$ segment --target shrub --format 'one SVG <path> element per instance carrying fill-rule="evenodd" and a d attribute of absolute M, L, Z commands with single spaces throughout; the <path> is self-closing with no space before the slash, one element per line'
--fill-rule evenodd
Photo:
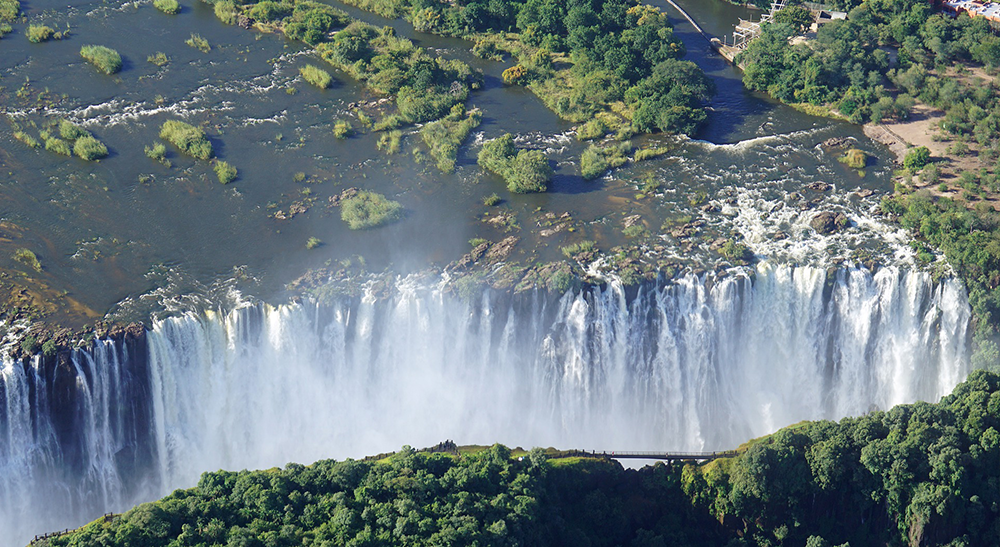
<path fill-rule="evenodd" d="M 237 169 L 226 161 L 219 160 L 215 162 L 214 167 L 213 167 L 219 181 L 223 184 L 227 184 L 236 178 L 237 178 L 238 173 Z"/>
<path fill-rule="evenodd" d="M 198 34 L 192 33 L 189 39 L 185 41 L 185 45 L 186 44 L 201 51 L 203 53 L 207 53 L 211 50 L 211 46 L 207 40 Z"/>
<path fill-rule="evenodd" d="M 153 144 L 153 146 L 147 146 L 145 150 L 146 150 L 146 157 L 152 160 L 163 161 L 167 156 L 167 148 L 162 142 L 158 142 Z"/>
<path fill-rule="evenodd" d="M 495 193 L 491 194 L 483 198 L 483 204 L 488 207 L 497 205 L 501 202 L 501 198 Z"/>
<path fill-rule="evenodd" d="M 232 25 L 237 23 L 238 19 L 238 11 L 232 0 L 216 0 L 214 4 L 214 14 L 223 23 Z"/>
<path fill-rule="evenodd" d="M 147 61 L 159 67 L 164 66 L 169 63 L 169 57 L 165 53 L 161 52 L 157 52 L 148 56 L 147 57 Z"/>
<path fill-rule="evenodd" d="M 727 240 L 720 249 L 720 253 L 726 258 L 730 260 L 742 261 L 747 260 L 753 255 L 744 244 L 736 242 L 733 240 Z"/>
<path fill-rule="evenodd" d="M 33 43 L 39 43 L 47 41 L 53 37 L 54 31 L 53 29 L 45 25 L 30 25 L 26 31 L 26 35 L 29 41 Z"/>
<path fill-rule="evenodd" d="M 589 180 L 593 179 L 599 176 L 607 170 L 608 166 L 607 160 L 597 147 L 592 145 L 584 151 L 581 157 L 581 173 L 584 179 Z"/>
<path fill-rule="evenodd" d="M 311 250 L 322 245 L 322 241 L 315 237 L 309 237 L 306 243 L 306 248 Z"/>
<path fill-rule="evenodd" d="M 341 206 L 341 217 L 348 225 L 350 229 L 355 230 L 374 228 L 397 220 L 402 216 L 402 204 L 389 200 L 380 194 L 368 191 L 361 191 L 354 196 L 344 200 Z"/>
<path fill-rule="evenodd" d="M 502 76 L 503 82 L 507 85 L 522 85 L 527 83 L 529 75 L 527 69 L 520 65 L 516 65 L 503 71 Z"/>
<path fill-rule="evenodd" d="M 8 34 L 13 31 L 13 29 L 11 25 L 7 23 L 0 23 L 0 37 L 1 39 L 4 35 Z M 1 0 L 0 0 L 1 3 L 3 1 Z"/>
<path fill-rule="evenodd" d="M 180 4 L 175 0 L 154 0 L 153 4 L 155 8 L 164 13 L 174 15 L 180 12 L 181 8 Z"/>
<path fill-rule="evenodd" d="M 57 138 L 50 138 L 45 140 L 45 149 L 66 156 L 73 156 L 73 151 L 69 144 L 65 140 Z"/>
<path fill-rule="evenodd" d="M 13 22 L 18 16 L 20 12 L 20 4 L 19 0 L 0 0 L 0 21 Z"/>
<path fill-rule="evenodd" d="M 856 149 L 849 149 L 845 154 L 838 159 L 840 161 L 853 169 L 863 169 L 867 163 L 867 156 L 863 151 Z"/>
<path fill-rule="evenodd" d="M 593 119 L 578 127 L 576 131 L 576 136 L 578 140 L 590 140 L 603 137 L 608 131 L 606 124 L 601 119 Z"/>
<path fill-rule="evenodd" d="M 333 79 L 327 71 L 313 65 L 306 65 L 305 67 L 301 67 L 299 71 L 303 78 L 309 83 L 323 89 L 329 88 L 332 83 Z"/>
<path fill-rule="evenodd" d="M 516 193 L 539 192 L 544 192 L 552 175 L 552 170 L 543 152 L 536 150 L 517 150 L 509 133 L 485 143 L 478 157 L 478 164 L 484 168 L 501 176 L 507 184 L 509 190 Z"/>
<path fill-rule="evenodd" d="M 81 48 L 80 53 L 82 57 L 93 65 L 102 72 L 108 75 L 116 73 L 122 68 L 122 59 L 118 52 L 110 48 L 104 46 L 94 45 L 86 45 Z"/>
<path fill-rule="evenodd" d="M 903 161 L 904 167 L 913 171 L 921 169 L 930 162 L 930 151 L 927 147 L 921 146 L 910 149 L 906 154 Z"/>
<path fill-rule="evenodd" d="M 90 133 L 81 127 L 66 120 L 62 120 L 59 125 L 59 131 L 61 138 L 73 141 L 81 137 L 90 135 Z"/>
<path fill-rule="evenodd" d="M 42 267 L 36 255 L 30 250 L 26 248 L 18 248 L 13 255 L 14 260 L 26 265 L 37 272 L 41 272 Z"/>
<path fill-rule="evenodd" d="M 352 125 L 348 121 L 342 120 L 336 120 L 334 124 L 334 129 L 333 131 L 336 138 L 340 139 L 344 139 L 349 137 L 353 135 L 354 131 Z"/>
<path fill-rule="evenodd" d="M 201 129 L 181 121 L 169 120 L 163 123 L 159 136 L 174 145 L 184 153 L 198 159 L 207 160 L 211 158 L 213 154 L 212 146 L 206 135 Z"/>
<path fill-rule="evenodd" d="M 401 147 L 402 132 L 398 130 L 394 130 L 384 134 L 378 139 L 377 148 L 382 151 L 388 154 L 394 154 L 398 153 Z"/>
<path fill-rule="evenodd" d="M 77 139 L 74 144 L 73 150 L 76 156 L 88 161 L 93 161 L 104 157 L 108 155 L 108 151 L 105 145 L 90 135 L 86 135 Z"/>

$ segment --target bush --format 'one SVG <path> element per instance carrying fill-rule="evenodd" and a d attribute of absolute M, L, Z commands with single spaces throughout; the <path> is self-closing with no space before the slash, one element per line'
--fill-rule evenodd
<path fill-rule="evenodd" d="M 94 45 L 86 45 L 81 48 L 80 53 L 82 57 L 102 72 L 108 75 L 116 73 L 122 68 L 122 59 L 118 52 L 110 48 L 104 46 Z"/>
<path fill-rule="evenodd" d="M 306 248 L 311 250 L 318 247 L 322 245 L 322 241 L 315 237 L 309 237 L 306 243 Z"/>
<path fill-rule="evenodd" d="M 523 85 L 528 82 L 529 74 L 527 70 L 522 65 L 516 65 L 503 71 L 502 76 L 503 82 L 507 85 Z"/>
<path fill-rule="evenodd" d="M 397 154 L 401 148 L 402 131 L 394 130 L 382 135 L 377 142 L 377 148 L 381 151 L 383 151 L 388 154 Z"/>
<path fill-rule="evenodd" d="M 863 169 L 867 163 L 867 156 L 863 151 L 856 149 L 849 149 L 845 154 L 838 159 L 840 161 L 853 169 Z"/>
<path fill-rule="evenodd" d="M 671 149 L 664 147 L 653 147 L 651 148 L 637 149 L 632 160 L 638 162 L 655 158 L 667 154 Z"/>
<path fill-rule="evenodd" d="M 20 4 L 19 0 L 0 0 L 0 21 L 11 22 L 16 20 L 20 12 Z"/>
<path fill-rule="evenodd" d="M 353 135 L 354 131 L 352 125 L 348 121 L 342 120 L 336 120 L 334 124 L 334 136 L 339 139 L 344 139 L 349 137 Z"/>
<path fill-rule="evenodd" d="M 910 149 L 906 154 L 903 161 L 904 167 L 912 171 L 920 170 L 930 162 L 930 151 L 927 147 L 921 146 Z"/>
<path fill-rule="evenodd" d="M 148 158 L 158 161 L 163 161 L 166 156 L 166 148 L 164 144 L 157 142 L 151 147 L 147 146 L 144 148 L 145 154 Z"/>
<path fill-rule="evenodd" d="M 91 134 L 81 127 L 66 120 L 61 120 L 59 126 L 60 136 L 64 139 L 72 141 L 84 136 L 88 136 Z"/>
<path fill-rule="evenodd" d="M 45 149 L 66 156 L 73 156 L 73 151 L 69 144 L 65 140 L 57 138 L 50 138 L 45 140 Z"/>
<path fill-rule="evenodd" d="M 513 143 L 513 138 L 510 134 L 506 134 L 501 137 L 485 143 L 478 156 L 479 165 L 488 170 L 501 176 L 507 184 L 509 190 L 516 193 L 543 192 L 547 189 L 547 185 L 552 176 L 552 170 L 543 152 L 536 150 L 518 150 Z"/>
<path fill-rule="evenodd" d="M 181 8 L 179 3 L 175 0 L 153 0 L 153 4 L 155 8 L 164 13 L 174 15 L 180 12 Z"/>
<path fill-rule="evenodd" d="M 322 69 L 313 65 L 306 65 L 305 67 L 301 67 L 299 71 L 303 78 L 309 83 L 323 89 L 329 88 L 333 81 L 332 77 L 329 73 Z"/>
<path fill-rule="evenodd" d="M 581 173 L 584 179 L 589 180 L 596 178 L 605 172 L 608 168 L 608 162 L 598 148 L 592 145 L 585 150 L 581 157 Z"/>
<path fill-rule="evenodd" d="M 491 194 L 483 198 L 483 204 L 489 207 L 494 206 L 498 204 L 502 201 L 500 197 L 495 193 Z"/>
<path fill-rule="evenodd" d="M 238 19 L 238 11 L 232 0 L 216 0 L 214 4 L 214 14 L 222 23 L 233 25 L 237 23 Z"/>
<path fill-rule="evenodd" d="M 36 272 L 41 272 L 42 267 L 36 255 L 31 250 L 24 248 L 18 248 L 13 255 L 13 259 L 28 266 Z"/>
<path fill-rule="evenodd" d="M 169 120 L 163 123 L 159 136 L 174 145 L 184 153 L 198 159 L 207 160 L 212 157 L 213 151 L 211 143 L 201 129 L 181 121 Z"/>
<path fill-rule="evenodd" d="M 33 43 L 39 43 L 47 41 L 52 38 L 55 33 L 53 29 L 45 25 L 30 25 L 26 31 L 26 35 L 29 41 Z"/>
<path fill-rule="evenodd" d="M 160 67 L 164 66 L 169 63 L 169 57 L 165 53 L 161 52 L 157 52 L 146 57 L 148 62 Z"/>
<path fill-rule="evenodd" d="M 76 140 L 73 149 L 76 156 L 88 161 L 93 161 L 104 157 L 108 155 L 108 151 L 105 145 L 90 135 L 85 135 Z"/>
<path fill-rule="evenodd" d="M 593 119 L 578 127 L 576 131 L 576 136 L 578 140 L 591 140 L 603 137 L 607 133 L 608 129 L 605 123 L 599 119 Z"/>
<path fill-rule="evenodd" d="M 355 230 L 374 228 L 397 220 L 401 217 L 403 209 L 400 203 L 387 199 L 383 195 L 368 191 L 361 191 L 354 196 L 344 200 L 341 206 L 341 217 L 348 225 L 350 229 Z"/>
<path fill-rule="evenodd" d="M 237 169 L 226 161 L 219 160 L 215 162 L 214 167 L 213 167 L 219 181 L 223 184 L 227 184 L 237 178 L 238 173 Z"/>
<path fill-rule="evenodd" d="M 189 39 L 185 41 L 185 44 L 197 49 L 203 53 L 207 53 L 211 50 L 211 46 L 207 40 L 198 34 L 192 33 Z"/>

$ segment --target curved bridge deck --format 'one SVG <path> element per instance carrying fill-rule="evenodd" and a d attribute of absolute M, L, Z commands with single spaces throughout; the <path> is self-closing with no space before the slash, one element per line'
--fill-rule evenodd
<path fill-rule="evenodd" d="M 597 457 L 609 459 L 641 459 L 667 461 L 686 461 L 697 462 L 708 461 L 720 458 L 731 458 L 737 455 L 737 451 L 701 452 L 644 452 L 622 451 L 574 451 L 567 454 L 568 456 Z"/>

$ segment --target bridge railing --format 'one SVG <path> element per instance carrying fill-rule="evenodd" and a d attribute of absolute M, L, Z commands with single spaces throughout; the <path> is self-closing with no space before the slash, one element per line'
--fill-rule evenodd
<path fill-rule="evenodd" d="M 603 457 L 613 459 L 641 459 L 664 460 L 708 460 L 733 457 L 737 455 L 737 451 L 695 452 L 659 452 L 637 451 L 574 451 L 575 454 L 597 457 Z"/>

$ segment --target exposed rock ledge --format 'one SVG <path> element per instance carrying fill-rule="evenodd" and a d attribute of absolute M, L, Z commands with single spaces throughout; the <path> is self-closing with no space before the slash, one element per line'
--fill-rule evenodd
<path fill-rule="evenodd" d="M 901 137 L 883 125 L 870 123 L 863 126 L 863 132 L 871 139 L 887 146 L 896 158 L 896 162 L 901 164 L 909 146 Z"/>

